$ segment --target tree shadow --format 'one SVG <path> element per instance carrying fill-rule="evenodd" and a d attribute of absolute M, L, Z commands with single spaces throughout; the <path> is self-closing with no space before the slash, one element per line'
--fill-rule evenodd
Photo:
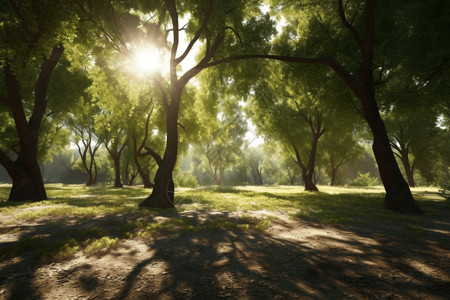
<path fill-rule="evenodd" d="M 107 298 L 126 299 L 164 298 L 187 299 L 191 298 L 206 299 L 218 298 L 247 299 L 296 299 L 387 298 L 391 297 L 445 299 L 450 293 L 450 218 L 447 210 L 440 218 L 431 218 L 420 238 L 405 234 L 405 228 L 388 223 L 362 226 L 351 225 L 329 226 L 313 226 L 311 222 L 298 221 L 297 225 L 316 230 L 314 234 L 297 240 L 279 235 L 248 230 L 203 230 L 185 233 L 161 233 L 148 240 L 144 246 L 147 254 L 139 256 L 131 249 L 130 256 L 118 256 L 114 259 L 123 261 L 130 269 L 116 271 L 124 274 L 123 278 L 115 282 L 115 291 Z M 8 294 L 2 295 L 10 299 L 43 299 L 42 287 L 35 286 L 34 280 L 41 266 L 52 262 L 40 261 L 25 251 L 21 256 L 0 268 L 0 290 L 8 288 Z M 58 278 L 69 277 L 77 274 L 76 281 L 78 287 L 86 295 L 93 295 L 106 284 L 106 279 L 98 277 L 101 271 L 90 264 L 75 265 L 69 269 L 60 271 Z M 27 230 L 20 238 L 32 238 L 40 234 L 42 243 L 49 242 L 59 237 L 56 230 L 69 232 L 81 229 L 73 219 L 52 225 L 42 222 Z M 223 218 L 235 223 L 242 221 L 235 215 L 227 212 L 188 211 L 180 213 L 173 213 L 166 216 L 189 219 L 193 225 L 217 218 Z M 132 221 L 126 215 L 116 216 L 100 216 L 83 224 L 86 228 L 106 226 L 105 222 L 110 221 L 126 223 Z M 92 261 L 114 253 L 100 252 L 92 257 Z M 274 218 L 274 223 L 292 231 L 296 228 L 285 226 Z M 0 248 L 11 246 L 6 242 L 2 242 Z"/>

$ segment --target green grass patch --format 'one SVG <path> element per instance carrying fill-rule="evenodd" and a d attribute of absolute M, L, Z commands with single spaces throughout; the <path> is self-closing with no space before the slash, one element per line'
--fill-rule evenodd
<path fill-rule="evenodd" d="M 85 250 L 84 248 L 84 253 L 88 255 L 91 255 L 101 250 L 108 249 L 114 247 L 118 241 L 118 238 L 104 237 L 97 239 L 90 239 L 84 242 Z"/>
<path fill-rule="evenodd" d="M 439 210 L 445 209 L 450 210 L 450 201 L 445 201 L 437 195 L 437 189 L 416 188 L 412 190 L 418 203 L 427 213 L 423 216 L 400 215 L 383 209 L 384 190 L 381 186 L 369 187 L 318 187 L 322 191 L 317 193 L 303 191 L 303 187 L 294 186 L 240 187 L 207 187 L 192 189 L 181 189 L 176 191 L 176 208 L 171 210 L 163 210 L 139 208 L 139 203 L 148 196 L 151 190 L 140 187 L 126 187 L 122 189 L 116 189 L 106 186 L 87 187 L 83 185 L 46 184 L 49 201 L 34 202 L 6 203 L 10 185 L 0 185 L 0 216 L 4 217 L 3 224 L 12 224 L 37 220 L 41 223 L 50 226 L 63 226 L 62 229 L 52 232 L 47 236 L 29 237 L 18 225 L 0 233 L 11 234 L 16 233 L 24 236 L 18 241 L 0 249 L 0 260 L 7 259 L 28 251 L 43 259 L 64 259 L 72 257 L 79 250 L 88 255 L 116 246 L 120 239 L 135 238 L 147 238 L 160 233 L 168 233 L 181 234 L 202 231 L 241 230 L 253 230 L 264 233 L 272 224 L 273 219 L 269 216 L 262 220 L 255 219 L 250 212 L 259 210 L 288 212 L 293 217 L 326 224 L 371 224 L 380 222 L 404 225 L 413 236 L 421 236 L 430 219 L 439 216 Z M 203 210 L 238 211 L 243 213 L 238 219 L 212 217 L 204 222 L 199 222 L 177 214 L 185 210 Z M 151 217 L 162 216 L 168 219 L 161 222 L 154 222 Z M 87 226 L 93 217 L 99 219 L 95 226 Z M 77 225 L 76 229 L 67 223 L 68 219 Z"/>
<path fill-rule="evenodd" d="M 256 224 L 255 229 L 257 231 L 261 232 L 265 232 L 272 224 L 272 223 L 269 218 L 268 220 L 267 218 L 263 220 L 262 220 Z"/>

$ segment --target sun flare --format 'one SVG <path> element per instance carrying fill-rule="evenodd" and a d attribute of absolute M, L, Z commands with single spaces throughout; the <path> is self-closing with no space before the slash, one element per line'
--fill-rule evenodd
<path fill-rule="evenodd" d="M 135 57 L 135 64 L 139 71 L 148 74 L 148 73 L 161 72 L 164 67 L 161 56 L 158 50 L 154 48 L 144 48 L 146 49 L 141 49 L 136 52 Z"/>

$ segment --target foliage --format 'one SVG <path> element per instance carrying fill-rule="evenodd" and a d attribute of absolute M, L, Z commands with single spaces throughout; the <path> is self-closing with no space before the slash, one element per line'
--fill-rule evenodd
<path fill-rule="evenodd" d="M 202 121 L 203 125 L 199 133 L 201 136 L 198 140 L 194 142 L 194 156 L 200 156 L 202 171 L 209 174 L 214 180 L 214 185 L 221 185 L 225 173 L 231 166 L 236 164 L 242 155 L 242 149 L 244 145 L 244 136 L 247 130 L 246 121 L 243 114 L 241 106 L 235 98 L 226 95 L 224 99 L 215 103 L 215 107 L 205 107 L 206 103 L 200 106 L 199 113 L 203 116 Z"/>
<path fill-rule="evenodd" d="M 177 168 L 174 171 L 174 182 L 176 187 L 183 187 L 194 188 L 198 187 L 199 184 L 197 179 L 196 176 L 188 172 L 184 172 Z"/>
<path fill-rule="evenodd" d="M 355 186 L 374 186 L 379 184 L 378 179 L 374 177 L 371 177 L 369 172 L 365 173 L 359 173 L 358 171 L 358 174 L 356 178 L 350 183 L 350 185 Z"/>

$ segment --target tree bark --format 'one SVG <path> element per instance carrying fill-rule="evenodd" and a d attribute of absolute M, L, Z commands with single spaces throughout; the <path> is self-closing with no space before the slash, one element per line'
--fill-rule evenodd
<path fill-rule="evenodd" d="M 334 168 L 332 168 L 331 175 L 331 179 L 330 186 L 335 186 L 335 180 L 337 171 L 337 167 L 336 169 Z"/>
<path fill-rule="evenodd" d="M 136 137 L 134 136 L 132 137 L 133 141 L 133 150 L 134 148 L 133 155 L 134 161 L 137 168 L 137 170 L 139 174 L 140 175 L 144 185 L 144 188 L 153 188 L 154 184 L 151 182 L 149 173 L 144 170 L 141 165 L 138 159 L 141 155 L 140 151 L 144 148 L 143 144 L 144 144 L 146 139 L 143 140 L 141 147 L 137 148 Z"/>
<path fill-rule="evenodd" d="M 0 151 L 0 163 L 5 167 L 13 182 L 8 201 L 23 201 L 27 200 L 36 201 L 46 200 L 47 197 L 42 177 L 38 163 L 38 156 L 37 155 L 39 130 L 46 110 L 47 100 L 47 89 L 52 73 L 62 56 L 64 49 L 63 45 L 53 46 L 51 55 L 42 63 L 38 78 L 34 87 L 34 106 L 30 117 L 28 121 L 20 92 L 20 86 L 15 74 L 6 61 L 3 66 L 7 95 L 7 99 L 2 97 L 1 104 L 5 105 L 9 110 L 13 117 L 19 140 L 19 144 L 20 148 L 17 159 L 13 162 L 6 154 Z"/>
<path fill-rule="evenodd" d="M 114 163 L 115 176 L 114 185 L 115 188 L 123 188 L 123 186 L 121 178 L 120 161 L 121 155 L 125 147 L 128 143 L 128 138 L 121 146 L 118 150 L 117 147 L 108 147 L 108 144 L 106 140 L 104 144 Z M 124 178 L 124 180 L 128 181 L 128 178 Z M 127 173 L 128 166 L 127 164 L 126 173 Z"/>
<path fill-rule="evenodd" d="M 370 128 L 373 138 L 373 143 L 372 147 L 379 170 L 381 180 L 386 190 L 386 194 L 383 208 L 401 213 L 419 214 L 423 213 L 415 201 L 408 185 L 401 173 L 392 150 L 384 123 L 380 115 L 372 86 L 370 89 L 365 89 L 365 93 L 359 94 L 362 105 L 364 116 Z"/>
<path fill-rule="evenodd" d="M 117 188 L 123 188 L 123 185 L 121 181 L 120 166 L 120 157 L 116 156 L 113 158 L 114 162 L 115 176 L 114 187 Z"/>
<path fill-rule="evenodd" d="M 47 196 L 38 164 L 25 164 L 23 160 L 19 157 L 14 163 L 14 170 L 10 174 L 13 183 L 8 200 L 9 201 L 37 201 L 46 200 Z"/>
<path fill-rule="evenodd" d="M 305 168 L 304 172 L 302 169 L 302 176 L 304 184 L 304 187 L 305 191 L 318 191 L 318 189 L 313 180 L 313 172 L 308 172 Z"/>
<path fill-rule="evenodd" d="M 401 159 L 405 172 L 407 179 L 407 181 L 410 187 L 415 187 L 416 185 L 414 179 L 414 169 L 411 165 L 409 161 L 408 152 L 406 149 L 405 152 L 401 153 Z"/>
<path fill-rule="evenodd" d="M 172 175 L 176 163 L 178 150 L 178 119 L 179 105 L 181 98 L 181 90 L 177 90 L 172 93 L 172 103 L 171 107 L 166 107 L 166 115 L 167 137 L 164 155 L 161 160 L 156 160 L 158 164 L 158 169 L 155 176 L 155 183 L 152 192 L 149 197 L 144 200 L 139 206 L 162 208 L 174 208 L 174 185 Z"/>

